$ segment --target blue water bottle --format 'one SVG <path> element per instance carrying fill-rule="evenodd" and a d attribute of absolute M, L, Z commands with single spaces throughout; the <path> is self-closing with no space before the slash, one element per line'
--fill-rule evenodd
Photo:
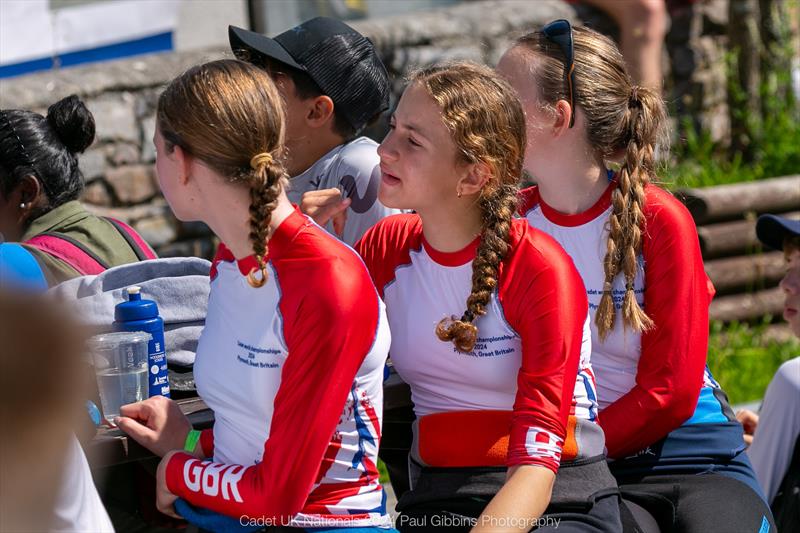
<path fill-rule="evenodd" d="M 126 289 L 128 300 L 115 306 L 115 313 L 114 330 L 119 331 L 144 331 L 152 335 L 148 348 L 148 374 L 149 392 L 148 397 L 159 395 L 170 397 L 170 391 L 168 378 L 167 361 L 165 350 L 163 320 L 159 315 L 156 301 L 141 299 L 141 288 L 137 286 L 131 286 Z"/>

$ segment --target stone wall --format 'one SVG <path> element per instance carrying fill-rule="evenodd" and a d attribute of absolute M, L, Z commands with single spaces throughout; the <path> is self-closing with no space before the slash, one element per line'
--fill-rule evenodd
<path fill-rule="evenodd" d="M 44 112 L 49 104 L 74 92 L 85 99 L 97 121 L 97 141 L 80 159 L 88 186 L 83 199 L 93 210 L 130 222 L 163 256 L 182 255 L 209 256 L 215 247 L 207 227 L 198 223 L 180 223 L 174 219 L 159 192 L 153 172 L 154 150 L 151 140 L 155 124 L 155 107 L 158 95 L 164 84 L 191 65 L 231 55 L 227 48 L 201 51 L 161 54 L 31 75 L 0 82 L 0 108 L 24 108 Z M 614 33 L 614 28 L 603 15 L 584 7 L 575 7 L 560 0 L 490 0 L 468 2 L 440 10 L 356 22 L 352 25 L 373 40 L 394 79 L 395 98 L 401 89 L 404 75 L 410 68 L 444 60 L 465 59 L 494 64 L 516 36 L 556 18 L 580 19 L 596 28 Z M 674 12 L 665 55 L 665 69 L 669 73 L 666 94 L 681 116 L 688 116 L 720 138 L 727 134 L 727 110 L 725 102 L 725 74 L 721 59 L 726 46 L 727 0 L 708 0 Z M 383 136 L 385 123 L 379 123 L 366 133 L 376 138 Z"/>

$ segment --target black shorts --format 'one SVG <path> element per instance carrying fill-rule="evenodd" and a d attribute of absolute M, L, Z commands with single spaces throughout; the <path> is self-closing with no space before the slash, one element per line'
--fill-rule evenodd
<path fill-rule="evenodd" d="M 478 468 L 444 468 L 412 467 L 414 480 L 413 489 L 403 494 L 397 506 L 399 515 L 395 523 L 401 533 L 411 532 L 418 533 L 432 531 L 467 532 L 474 526 L 486 506 L 505 482 L 506 469 L 490 467 Z M 544 532 L 554 531 L 561 532 L 619 533 L 622 529 L 619 505 L 619 492 L 603 456 L 584 461 L 562 464 L 557 475 L 550 503 L 542 516 L 529 524 L 532 530 Z M 520 525 L 498 522 L 498 526 Z"/>

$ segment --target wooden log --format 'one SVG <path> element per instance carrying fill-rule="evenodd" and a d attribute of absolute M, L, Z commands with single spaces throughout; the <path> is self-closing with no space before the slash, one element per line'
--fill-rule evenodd
<path fill-rule="evenodd" d="M 692 215 L 697 225 L 703 225 L 711 222 L 735 219 L 748 212 L 768 213 L 780 213 L 797 209 L 800 204 L 800 175 L 795 175 L 750 182 L 697 189 L 682 189 L 675 194 L 686 206 Z"/>
<path fill-rule="evenodd" d="M 755 230 L 755 220 L 740 220 L 742 221 L 726 222 L 697 227 L 697 231 L 702 255 L 705 260 L 742 253 L 755 250 L 759 243 Z"/>
<path fill-rule="evenodd" d="M 779 317 L 783 312 L 784 296 L 780 288 L 775 288 L 759 291 L 754 293 L 715 297 L 710 306 L 709 312 L 711 319 L 726 322 L 737 321 L 744 322 L 758 319 L 768 314 Z"/>
<path fill-rule="evenodd" d="M 718 223 L 701 226 L 697 228 L 701 251 L 703 258 L 707 260 L 727 256 L 752 253 L 761 250 L 762 246 L 758 240 L 755 230 L 755 216 L 748 220 Z M 780 215 L 794 219 L 800 218 L 800 211 L 786 213 Z"/>
<path fill-rule="evenodd" d="M 713 260 L 705 262 L 705 270 L 720 295 L 738 290 L 772 287 L 783 277 L 786 267 L 783 252 L 776 251 L 767 253 Z"/>

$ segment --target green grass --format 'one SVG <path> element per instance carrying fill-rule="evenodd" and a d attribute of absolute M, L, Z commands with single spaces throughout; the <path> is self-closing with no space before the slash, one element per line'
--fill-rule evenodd
<path fill-rule="evenodd" d="M 726 392 L 732 404 L 745 403 L 762 398 L 767 387 L 775 372 L 782 363 L 800 355 L 800 341 L 794 339 L 787 342 L 778 342 L 765 338 L 764 334 L 768 318 L 762 324 L 754 326 L 736 323 L 724 325 L 718 322 L 712 323 L 709 343 L 708 364 L 715 378 Z"/>
<path fill-rule="evenodd" d="M 791 86 L 789 72 L 774 73 L 763 82 L 760 90 L 761 110 L 753 116 L 749 115 L 745 103 L 749 98 L 730 76 L 735 70 L 732 56 L 726 59 L 729 73 L 729 92 L 733 95 L 733 107 L 738 118 L 749 125 L 750 136 L 748 154 L 734 151 L 728 145 L 712 141 L 708 132 L 696 132 L 690 119 L 681 124 L 679 138 L 672 146 L 671 161 L 658 172 L 662 182 L 667 188 L 700 187 L 742 182 L 795 174 L 800 172 L 800 104 L 789 90 L 782 90 Z"/>
<path fill-rule="evenodd" d="M 379 479 L 381 484 L 385 484 L 389 483 L 389 477 L 388 472 L 385 465 L 383 461 L 379 459 L 377 464 L 380 475 Z"/>

